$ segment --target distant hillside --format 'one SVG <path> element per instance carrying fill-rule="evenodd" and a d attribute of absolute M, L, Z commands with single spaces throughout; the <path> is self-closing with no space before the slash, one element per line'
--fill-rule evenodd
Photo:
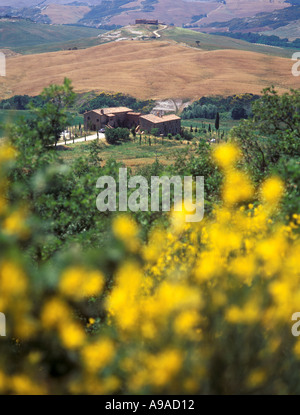
<path fill-rule="evenodd" d="M 148 25 L 132 25 L 123 27 L 107 32 L 103 30 L 97 29 L 74 26 L 40 25 L 29 21 L 20 21 L 10 22 L 0 19 L 0 48 L 8 47 L 15 52 L 23 54 L 31 54 L 42 53 L 73 49 L 83 49 L 99 45 L 104 43 L 117 42 L 124 40 L 142 40 L 146 42 L 164 40 L 174 43 L 182 44 L 193 48 L 205 50 L 232 49 L 257 52 L 272 55 L 286 57 L 290 57 L 292 49 L 287 50 L 285 49 L 253 44 L 241 40 L 201 33 L 189 29 L 179 28 L 172 26 L 160 25 L 156 26 Z"/>
<path fill-rule="evenodd" d="M 300 19 L 300 3 L 295 4 L 289 7 L 285 3 L 285 8 L 268 13 L 259 13 L 252 17 L 242 18 L 236 18 L 223 22 L 216 21 L 209 24 L 203 24 L 199 30 L 207 32 L 218 32 L 222 31 L 227 32 L 239 32 L 243 33 L 252 32 L 258 32 L 269 31 L 269 34 L 273 34 L 271 31 L 285 26 Z"/>
<path fill-rule="evenodd" d="M 46 47 L 50 44 L 56 43 L 56 50 L 64 48 L 67 48 L 68 44 L 63 47 L 64 42 L 73 42 L 76 40 L 81 41 L 82 38 L 96 37 L 105 31 L 102 30 L 83 27 L 72 26 L 52 25 L 40 24 L 25 20 L 7 19 L 0 19 L 0 48 L 9 48 L 17 52 L 24 53 L 31 53 L 31 49 L 38 46 L 41 48 Z M 72 47 L 73 43 L 72 44 L 68 47 Z"/>
<path fill-rule="evenodd" d="M 198 0 L 112 0 L 82 0 L 78 1 L 70 0 L 41 0 L 37 1 L 31 0 L 1 0 L 0 15 L 5 15 L 26 17 L 38 22 L 51 23 L 77 23 L 88 26 L 97 27 L 104 24 L 109 25 L 113 24 L 122 25 L 127 25 L 140 18 L 157 19 L 161 22 L 173 23 L 177 26 L 185 25 L 190 26 L 197 26 L 214 22 L 223 22 L 235 18 L 252 17 L 261 12 L 270 12 L 289 6 L 284 0 Z"/>
<path fill-rule="evenodd" d="M 298 88 L 298 78 L 291 76 L 291 60 L 259 53 L 237 50 L 214 50 L 208 51 L 202 50 L 164 41 L 157 40 L 148 42 L 136 41 L 113 42 L 82 50 L 47 53 L 40 55 L 29 55 L 12 57 L 7 59 L 7 77 L 0 77 L 0 95 L 4 98 L 19 94 L 38 95 L 44 87 L 52 83 L 61 83 L 64 77 L 68 77 L 73 80 L 74 87 L 77 92 L 95 91 L 120 92 L 142 99 L 155 99 L 178 98 L 189 100 L 195 100 L 202 96 L 214 94 L 219 95 L 232 95 L 246 92 L 255 94 L 259 94 L 263 88 L 273 84 L 281 92 L 286 91 L 289 87 Z"/>
<path fill-rule="evenodd" d="M 300 17 L 299 15 L 299 19 L 292 22 L 284 26 L 282 26 L 276 29 L 268 30 L 261 32 L 262 34 L 279 36 L 281 38 L 287 38 L 291 41 L 296 40 L 294 39 L 300 38 Z"/>

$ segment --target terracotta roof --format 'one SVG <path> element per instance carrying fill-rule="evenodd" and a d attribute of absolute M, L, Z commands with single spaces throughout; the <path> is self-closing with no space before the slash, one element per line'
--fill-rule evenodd
<path fill-rule="evenodd" d="M 142 114 L 139 112 L 129 112 L 128 115 L 140 116 Z"/>
<path fill-rule="evenodd" d="M 162 117 L 157 116 L 153 114 L 147 114 L 149 115 L 144 115 L 140 117 L 151 122 L 157 124 L 169 121 L 178 120 L 182 119 L 174 114 L 166 115 Z"/>
<path fill-rule="evenodd" d="M 102 110 L 105 115 L 117 114 L 116 113 L 132 112 L 133 111 L 129 108 L 125 107 L 109 107 L 111 108 L 95 109 L 87 112 L 94 112 L 100 114 Z"/>

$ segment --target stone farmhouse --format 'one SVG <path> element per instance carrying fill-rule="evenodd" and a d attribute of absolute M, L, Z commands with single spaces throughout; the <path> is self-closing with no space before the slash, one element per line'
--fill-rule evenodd
<path fill-rule="evenodd" d="M 163 116 L 150 114 L 140 116 L 140 130 L 150 133 L 153 128 L 158 129 L 158 134 L 166 136 L 170 133 L 173 135 L 179 134 L 181 130 L 181 118 L 173 114 Z"/>
<path fill-rule="evenodd" d="M 106 127 L 107 126 L 112 128 L 123 127 L 130 128 L 139 126 L 139 118 L 141 115 L 141 113 L 137 113 L 130 109 L 125 107 L 113 107 L 111 108 L 96 109 L 84 113 L 84 126 L 86 130 L 94 130 L 96 131 Z"/>
<path fill-rule="evenodd" d="M 170 132 L 173 136 L 181 132 L 181 118 L 173 114 L 163 116 L 159 112 L 157 115 L 151 114 L 143 115 L 139 112 L 135 112 L 129 108 L 123 107 L 115 107 L 111 108 L 96 109 L 84 113 L 84 126 L 86 130 L 92 130 L 97 131 L 106 127 L 111 128 L 115 128 L 119 127 L 126 128 L 136 128 L 137 131 L 150 133 L 152 129 L 158 129 L 158 133 L 167 136 Z"/>

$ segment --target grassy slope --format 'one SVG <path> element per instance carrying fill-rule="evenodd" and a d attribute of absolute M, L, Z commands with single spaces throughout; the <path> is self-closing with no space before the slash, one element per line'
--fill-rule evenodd
<path fill-rule="evenodd" d="M 255 52 L 276 56 L 288 57 L 290 58 L 292 53 L 291 49 L 277 48 L 270 46 L 265 46 L 253 44 L 245 41 L 221 36 L 217 36 L 193 31 L 188 29 L 170 27 L 166 30 L 161 32 L 162 39 L 171 40 L 179 43 L 183 43 L 196 48 L 196 41 L 200 41 L 199 47 L 204 50 L 234 49 L 239 50 Z"/>
<path fill-rule="evenodd" d="M 211 50 L 230 49 L 247 51 L 260 53 L 268 55 L 286 57 L 290 57 L 292 52 L 291 49 L 279 48 L 275 48 L 271 46 L 257 45 L 242 40 L 230 38 L 223 36 L 212 35 L 187 29 L 169 26 L 164 30 L 163 26 L 139 25 L 134 25 L 132 26 L 126 26 L 121 29 L 116 30 L 102 34 L 99 38 L 100 43 L 104 43 L 115 40 L 118 38 L 135 39 L 144 36 L 146 40 L 152 36 L 154 30 L 159 29 L 159 33 L 162 37 L 156 40 L 164 40 L 186 45 L 191 47 L 209 51 Z M 198 48 L 196 41 L 200 42 Z"/>
<path fill-rule="evenodd" d="M 88 38 L 95 37 L 103 32 L 105 32 L 97 29 L 74 26 L 48 25 L 40 24 L 36 24 L 29 21 L 16 21 L 16 22 L 0 20 L 0 48 L 9 48 L 20 53 L 30 53 L 35 47 L 50 44 L 51 50 L 58 50 L 62 48 L 65 43 L 79 39 L 81 43 L 83 38 Z M 89 46 L 88 42 L 92 42 L 89 38 L 86 45 Z"/>

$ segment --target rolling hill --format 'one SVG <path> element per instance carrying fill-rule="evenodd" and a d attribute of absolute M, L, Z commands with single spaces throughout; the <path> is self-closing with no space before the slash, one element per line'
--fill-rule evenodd
<path fill-rule="evenodd" d="M 219 31 L 230 32 L 242 32 L 246 33 L 251 32 L 262 32 L 267 31 L 271 34 L 275 34 L 276 29 L 283 28 L 287 25 L 300 20 L 300 2 L 296 3 L 289 7 L 286 3 L 283 8 L 269 12 L 260 13 L 255 15 L 242 18 L 234 17 L 231 19 L 224 21 L 202 22 L 199 30 L 207 32 L 215 32 Z"/>
<path fill-rule="evenodd" d="M 227 49 L 206 51 L 160 40 L 145 42 L 136 40 L 109 43 L 82 50 L 47 53 L 40 55 L 28 55 L 11 57 L 7 59 L 7 76 L 0 78 L 0 95 L 4 98 L 19 94 L 38 95 L 43 88 L 51 83 L 61 83 L 64 77 L 72 79 L 75 90 L 79 92 L 92 91 L 123 92 L 142 99 L 164 99 L 169 98 L 196 99 L 201 96 L 215 94 L 228 95 L 246 92 L 258 94 L 263 88 L 273 84 L 282 92 L 291 87 L 298 88 L 298 78 L 292 76 L 291 71 L 292 63 L 290 59 L 272 56 L 254 52 Z"/>
<path fill-rule="evenodd" d="M 173 43 L 178 43 L 204 50 L 231 49 L 235 49 L 256 52 L 278 56 L 287 57 L 291 56 L 292 50 L 253 44 L 241 40 L 197 32 L 189 29 L 179 28 L 172 26 L 160 25 L 156 26 L 148 25 L 131 25 L 122 27 L 108 32 L 103 30 L 85 27 L 58 25 L 52 25 L 38 24 L 24 20 L 10 20 L 0 19 L 0 49 L 9 49 L 17 53 L 26 54 L 44 53 L 72 49 L 81 49 L 99 45 L 105 43 L 126 40 L 142 40 L 147 41 L 162 40 L 166 40 Z"/>
<path fill-rule="evenodd" d="M 262 32 L 261 31 L 262 34 L 279 36 L 281 38 L 287 38 L 290 40 L 295 40 L 296 38 L 300 38 L 300 17 L 299 15 L 299 19 L 292 22 L 284 26 L 280 26 L 279 28 Z"/>
<path fill-rule="evenodd" d="M 63 25 L 52 25 L 35 23 L 28 20 L 10 19 L 0 19 L 0 48 L 8 48 L 20 53 L 32 53 L 35 47 L 40 47 L 39 52 L 42 52 L 44 47 L 47 51 L 47 45 L 52 45 L 52 50 L 59 50 L 71 47 L 68 42 L 72 42 L 76 41 L 80 42 L 84 39 L 88 38 L 88 40 L 85 47 L 90 46 L 92 37 L 96 37 L 106 31 L 87 27 L 83 27 Z"/>
<path fill-rule="evenodd" d="M 212 22 L 222 22 L 237 18 L 252 17 L 258 13 L 269 12 L 289 6 L 285 0 L 228 0 L 224 1 L 218 0 L 117 0 L 110 1 L 106 0 L 83 0 L 79 1 L 69 0 L 1 0 L 0 13 L 15 16 L 28 17 L 36 21 L 41 21 L 49 23 L 78 23 L 89 26 L 97 27 L 101 24 L 110 24 L 127 25 L 139 18 L 158 19 L 169 24 L 173 23 L 180 26 L 184 24 L 193 25 L 202 24 L 208 24 Z"/>

